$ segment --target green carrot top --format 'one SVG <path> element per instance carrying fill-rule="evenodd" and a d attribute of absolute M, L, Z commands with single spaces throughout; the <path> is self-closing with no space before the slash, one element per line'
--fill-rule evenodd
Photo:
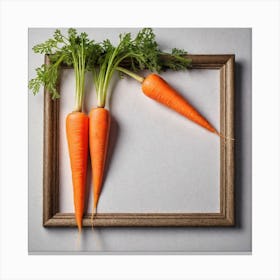
<path fill-rule="evenodd" d="M 83 103 L 84 95 L 85 73 L 89 69 L 89 65 L 95 64 L 95 61 L 102 50 L 100 45 L 89 39 L 87 34 L 85 33 L 78 34 L 76 30 L 71 27 L 68 31 L 68 36 L 63 35 L 60 30 L 56 30 L 53 35 L 53 37 L 44 42 L 33 47 L 35 53 L 45 54 L 49 56 L 51 63 L 48 65 L 44 64 L 40 67 L 36 69 L 36 77 L 29 81 L 29 87 L 35 95 L 38 93 L 41 86 L 45 86 L 52 96 L 53 99 L 58 98 L 59 94 L 56 87 L 60 72 L 59 69 L 62 64 L 69 66 L 73 66 L 75 75 L 76 88 L 75 95 L 75 106 L 74 111 L 81 111 Z"/>
<path fill-rule="evenodd" d="M 185 69 L 189 67 L 191 63 L 190 59 L 186 57 L 187 52 L 176 48 L 172 49 L 171 54 L 161 51 L 155 39 L 155 34 L 151 28 L 144 28 L 138 32 L 135 38 L 132 38 L 131 33 L 120 34 L 118 46 L 114 46 L 108 38 L 99 44 L 89 39 L 87 34 L 83 32 L 79 34 L 75 29 L 69 28 L 66 36 L 62 34 L 60 30 L 56 30 L 51 38 L 44 42 L 33 47 L 34 52 L 48 55 L 51 63 L 47 65 L 45 64 L 36 69 L 36 77 L 29 81 L 29 87 L 35 95 L 38 93 L 41 86 L 45 86 L 52 96 L 53 99 L 60 97 L 56 87 L 60 72 L 59 70 L 61 65 L 73 66 L 74 70 L 76 83 L 75 100 L 75 106 L 74 111 L 82 111 L 84 96 L 85 72 L 92 71 L 97 97 L 97 107 L 105 107 L 108 88 L 112 77 L 117 69 L 121 73 L 132 74 L 140 70 L 147 69 L 153 72 L 160 72 L 169 69 L 176 71 Z"/>
<path fill-rule="evenodd" d="M 168 69 L 177 70 L 185 69 L 190 66 L 191 60 L 185 57 L 187 53 L 183 50 L 173 49 L 171 53 L 166 53 L 161 51 L 155 39 L 155 34 L 151 28 L 144 28 L 138 32 L 138 33 L 134 39 L 131 37 L 131 33 L 119 34 L 119 44 L 115 47 L 108 39 L 103 41 L 101 44 L 102 50 L 102 54 L 99 59 L 94 61 L 95 65 L 92 66 L 93 77 L 97 95 L 97 103 L 98 107 L 103 107 L 105 106 L 108 89 L 112 76 L 116 70 L 120 70 L 120 66 L 125 67 L 126 70 L 136 72 L 140 70 L 147 69 L 153 72 L 160 72 Z M 165 56 L 169 56 L 168 60 Z"/>

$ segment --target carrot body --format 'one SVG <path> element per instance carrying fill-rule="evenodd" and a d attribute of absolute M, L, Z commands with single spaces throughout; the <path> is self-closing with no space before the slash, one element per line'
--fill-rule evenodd
<path fill-rule="evenodd" d="M 85 188 L 87 167 L 88 155 L 88 117 L 85 113 L 78 112 L 69 113 L 66 119 L 66 130 L 68 145 L 70 160 L 72 174 L 73 192 L 74 200 L 75 216 L 77 224 L 79 231 L 81 231 L 82 225 L 82 220 L 84 211 L 85 195 Z"/>
<path fill-rule="evenodd" d="M 142 84 L 142 90 L 146 96 L 147 96 L 172 109 L 177 112 L 194 122 L 212 132 L 217 133 L 215 129 L 203 116 L 199 114 L 197 110 L 195 109 L 175 90 L 163 79 L 159 76 L 155 74 L 149 74 L 144 80 Z"/>
<path fill-rule="evenodd" d="M 108 110 L 103 108 L 96 108 L 91 110 L 89 117 L 89 141 L 91 161 L 92 165 L 93 183 L 94 204 L 93 205 L 94 209 L 96 210 L 102 186 L 104 170 L 106 159 L 108 144 L 110 125 L 110 114 Z"/>

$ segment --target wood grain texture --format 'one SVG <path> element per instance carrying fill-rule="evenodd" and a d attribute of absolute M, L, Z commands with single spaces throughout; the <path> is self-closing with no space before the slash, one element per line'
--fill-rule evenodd
<path fill-rule="evenodd" d="M 93 220 L 93 226 L 117 227 L 159 227 L 212 226 L 234 226 L 235 222 L 234 215 L 234 141 L 229 139 L 234 137 L 234 69 L 235 57 L 232 53 L 228 55 L 188 55 L 192 60 L 192 69 L 218 69 L 220 72 L 220 132 L 228 138 L 221 140 L 220 147 L 220 213 L 105 213 L 107 214 L 98 213 Z M 59 213 L 59 149 L 58 145 L 59 141 L 59 101 L 51 99 L 50 95 L 45 89 L 44 98 L 44 153 L 43 176 L 43 225 L 47 227 L 69 227 L 76 226 L 75 218 L 73 213 Z M 91 218 L 91 214 L 84 214 L 83 226 L 92 226 Z M 49 63 L 48 56 L 44 62 Z"/>
<path fill-rule="evenodd" d="M 59 149 L 58 145 L 59 141 L 59 99 L 53 100 L 52 101 L 50 93 L 45 89 L 44 92 L 44 134 L 43 138 L 44 143 L 43 162 L 43 225 L 57 213 L 59 208 L 59 165 Z M 45 63 L 47 66 L 50 62 L 47 55 L 45 58 Z M 57 86 L 59 89 L 59 82 Z"/>

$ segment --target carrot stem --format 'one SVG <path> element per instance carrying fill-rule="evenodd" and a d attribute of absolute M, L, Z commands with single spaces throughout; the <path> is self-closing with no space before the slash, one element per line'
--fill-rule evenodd
<path fill-rule="evenodd" d="M 138 81 L 138 82 L 143 83 L 144 79 L 144 78 L 139 75 L 136 74 L 131 71 L 128 70 L 124 68 L 119 66 L 120 67 L 116 67 L 116 71 L 117 70 L 126 74 Z"/>

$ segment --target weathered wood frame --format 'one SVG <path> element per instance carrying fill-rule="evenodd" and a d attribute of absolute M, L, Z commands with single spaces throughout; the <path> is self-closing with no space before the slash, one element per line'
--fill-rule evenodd
<path fill-rule="evenodd" d="M 94 219 L 94 226 L 196 226 L 234 226 L 234 141 L 225 141 L 221 138 L 220 145 L 220 213 L 132 213 L 98 213 Z M 50 98 L 50 94 L 45 90 L 44 97 L 44 154 L 43 177 L 43 225 L 47 227 L 70 226 L 76 226 L 74 214 L 68 213 L 59 213 L 59 151 L 58 147 L 59 139 L 59 100 L 54 101 Z M 234 138 L 234 71 L 235 55 L 188 55 L 192 59 L 193 69 L 218 69 L 220 72 L 220 132 L 230 138 Z M 91 226 L 90 214 L 84 215 L 83 226 Z M 48 57 L 46 57 L 46 63 L 48 63 Z"/>

